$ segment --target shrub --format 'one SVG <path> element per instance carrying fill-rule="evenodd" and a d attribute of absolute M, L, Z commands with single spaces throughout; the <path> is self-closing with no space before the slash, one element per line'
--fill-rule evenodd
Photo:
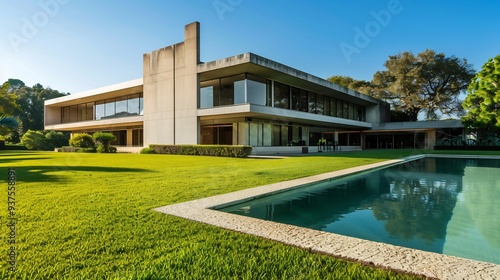
<path fill-rule="evenodd" d="M 108 148 L 108 152 L 111 153 L 116 153 L 117 152 L 117 148 L 113 146 L 109 146 Z"/>
<path fill-rule="evenodd" d="M 5 145 L 5 141 L 4 140 L 0 140 L 0 150 L 4 150 L 6 146 Z"/>
<path fill-rule="evenodd" d="M 49 145 L 51 146 L 51 150 L 52 150 L 56 147 L 58 147 L 67 146 L 68 144 L 69 137 L 63 133 L 61 132 L 60 132 L 51 131 L 44 135 L 48 140 Z"/>
<path fill-rule="evenodd" d="M 230 145 L 149 145 L 156 153 L 163 154 L 193 155 L 212 156 L 235 157 L 246 157 L 250 154 L 252 150 L 252 146 Z"/>
<path fill-rule="evenodd" d="M 69 146 L 64 146 L 59 150 L 62 152 L 79 152 L 90 153 L 94 153 L 96 152 L 96 148 L 94 147 L 88 148 L 84 148 Z"/>
<path fill-rule="evenodd" d="M 140 154 L 156 154 L 155 150 L 154 149 L 149 147 L 146 147 L 140 150 Z"/>
<path fill-rule="evenodd" d="M 106 153 L 110 152 L 109 149 L 109 144 L 114 141 L 116 141 L 116 137 L 111 133 L 99 132 L 95 132 L 93 135 L 93 139 L 99 144 L 97 150 L 98 153 Z"/>
<path fill-rule="evenodd" d="M 94 146 L 94 142 L 92 136 L 89 135 L 84 133 L 80 133 L 82 134 L 75 134 L 69 141 L 70 146 L 84 148 L 90 148 Z"/>
<path fill-rule="evenodd" d="M 37 131 L 29 130 L 22 136 L 21 140 L 21 144 L 25 146 L 27 148 L 31 150 L 51 150 L 49 141 L 41 131 Z"/>

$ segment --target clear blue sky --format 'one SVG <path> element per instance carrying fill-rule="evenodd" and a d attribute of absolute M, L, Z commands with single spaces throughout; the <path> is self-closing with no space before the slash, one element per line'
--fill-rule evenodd
<path fill-rule="evenodd" d="M 407 50 L 416 53 L 429 49 L 467 59 L 479 70 L 488 59 L 500 54 L 500 2 L 496 1 L 367 0 L 289 1 L 233 0 L 152 0 L 148 1 L 88 0 L 1 0 L 0 5 L 0 83 L 12 78 L 22 79 L 28 86 L 37 83 L 65 92 L 75 93 L 142 77 L 142 54 L 183 40 L 184 25 L 196 21 L 201 22 L 201 61 L 209 61 L 247 52 L 253 52 L 257 54 L 323 78 L 333 75 L 346 75 L 358 79 L 370 80 L 375 72 L 382 69 L 387 57 Z"/>

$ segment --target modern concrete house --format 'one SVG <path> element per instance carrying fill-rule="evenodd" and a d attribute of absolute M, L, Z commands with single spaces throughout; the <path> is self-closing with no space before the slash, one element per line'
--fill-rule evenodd
<path fill-rule="evenodd" d="M 206 63 L 200 61 L 200 24 L 196 22 L 185 26 L 185 38 L 183 42 L 143 54 L 143 78 L 81 93 L 45 101 L 45 130 L 69 131 L 73 133 L 91 133 L 97 131 L 110 131 L 118 138 L 114 145 L 121 147 L 142 147 L 151 144 L 211 144 L 252 145 L 255 153 L 300 152 L 302 147 L 313 146 L 309 151 L 314 151 L 320 139 L 325 139 L 327 146 L 336 145 L 344 149 L 379 148 L 432 148 L 440 137 L 462 134 L 463 127 L 460 121 L 399 123 L 390 123 L 389 104 L 332 83 L 326 80 L 251 53 L 247 53 Z"/>

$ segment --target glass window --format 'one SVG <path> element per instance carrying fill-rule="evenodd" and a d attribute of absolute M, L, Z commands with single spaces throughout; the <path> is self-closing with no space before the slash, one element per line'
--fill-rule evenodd
<path fill-rule="evenodd" d="M 316 114 L 324 115 L 324 95 L 320 94 L 316 94 L 316 104 L 317 102 L 316 109 Z"/>
<path fill-rule="evenodd" d="M 138 114 L 143 115 L 144 108 L 143 103 L 143 95 L 141 92 L 139 99 L 139 111 L 140 113 Z"/>
<path fill-rule="evenodd" d="M 308 95 L 307 91 L 300 89 L 292 87 L 291 91 L 292 95 L 292 110 L 295 110 L 304 112 L 308 112 Z"/>
<path fill-rule="evenodd" d="M 335 98 L 331 97 L 330 100 L 330 116 L 332 116 L 336 117 L 337 115 L 337 103 L 336 105 L 337 100 Z"/>
<path fill-rule="evenodd" d="M 254 81 L 253 78 L 252 78 L 247 80 L 247 102 L 252 104 L 265 105 L 266 105 L 267 95 L 267 90 L 265 80 L 263 81 L 265 82 Z"/>
<path fill-rule="evenodd" d="M 125 97 L 120 97 L 116 99 L 115 106 L 115 117 L 124 117 L 128 115 L 127 110 L 128 110 L 127 99 L 129 98 Z"/>
<path fill-rule="evenodd" d="M 62 123 L 66 123 L 70 122 L 70 108 L 68 107 L 65 107 L 61 108 L 61 121 Z"/>
<path fill-rule="evenodd" d="M 78 107 L 75 105 L 71 106 L 70 107 L 70 122 L 77 122 L 78 120 Z"/>
<path fill-rule="evenodd" d="M 235 81 L 234 84 L 234 104 L 242 104 L 246 103 L 246 99 L 245 88 L 246 80 L 242 80 L 240 81 Z"/>
<path fill-rule="evenodd" d="M 324 96 L 324 115 L 329 116 L 331 115 L 330 108 L 330 97 L 326 96 Z"/>
<path fill-rule="evenodd" d="M 268 106 L 272 107 L 273 105 L 273 100 L 272 102 L 273 94 L 273 81 L 269 80 L 268 79 L 267 94 L 267 99 L 266 106 Z"/>
<path fill-rule="evenodd" d="M 78 121 L 86 121 L 87 119 L 87 115 L 86 104 L 79 104 L 78 107 Z"/>
<path fill-rule="evenodd" d="M 235 88 L 235 82 L 240 81 L 245 79 L 245 74 L 239 75 L 220 79 L 220 95 L 219 104 L 220 106 L 227 105 L 231 105 L 235 104 L 235 96 L 238 96 L 238 99 L 241 99 L 242 94 L 244 100 L 244 87 L 239 87 Z"/>
<path fill-rule="evenodd" d="M 309 113 L 316 113 L 316 104 L 317 106 L 316 97 L 316 93 L 310 92 L 309 93 L 309 103 L 308 101 L 309 109 Z"/>
<path fill-rule="evenodd" d="M 343 103 L 343 118 L 348 119 L 349 117 L 349 102 L 345 101 Z"/>
<path fill-rule="evenodd" d="M 105 103 L 105 117 L 103 118 L 113 118 L 115 115 L 115 104 L 114 99 L 107 99 Z"/>
<path fill-rule="evenodd" d="M 95 107 L 95 119 L 98 120 L 99 120 L 105 116 L 105 105 L 104 101 L 97 101 Z"/>
<path fill-rule="evenodd" d="M 127 114 L 130 115 L 139 115 L 140 111 L 139 102 L 139 96 L 138 94 L 136 95 L 129 96 L 129 98 L 127 104 Z"/>
<path fill-rule="evenodd" d="M 278 82 L 274 82 L 274 107 L 282 108 L 286 109 L 290 109 L 290 87 L 287 85 Z"/>
<path fill-rule="evenodd" d="M 87 120 L 94 120 L 95 116 L 94 115 L 94 102 L 90 102 L 86 104 L 86 110 L 87 110 L 86 112 Z"/>
<path fill-rule="evenodd" d="M 211 108 L 215 106 L 219 106 L 219 81 L 217 78 L 216 80 L 212 80 L 206 81 L 200 83 L 200 108 Z"/>
<path fill-rule="evenodd" d="M 343 118 L 343 101 L 341 100 L 337 100 L 337 114 L 336 116 L 340 118 Z"/>

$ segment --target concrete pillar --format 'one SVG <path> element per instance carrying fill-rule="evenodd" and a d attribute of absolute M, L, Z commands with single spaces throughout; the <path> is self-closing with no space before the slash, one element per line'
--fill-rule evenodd
<path fill-rule="evenodd" d="M 126 132 L 126 146 L 133 146 L 133 130 L 131 129 L 127 129 Z"/>
<path fill-rule="evenodd" d="M 185 41 L 180 43 L 144 54 L 143 59 L 143 78 L 144 84 L 143 88 L 144 100 L 144 142 L 146 146 L 150 144 L 199 144 L 199 123 L 197 115 L 197 108 L 199 85 L 199 77 L 197 73 L 197 66 L 199 62 L 199 23 L 195 22 L 185 27 Z"/>
<path fill-rule="evenodd" d="M 430 149 L 432 150 L 436 144 L 436 129 L 432 129 L 427 131 L 426 132 L 426 138 L 425 145 L 425 149 Z"/>

